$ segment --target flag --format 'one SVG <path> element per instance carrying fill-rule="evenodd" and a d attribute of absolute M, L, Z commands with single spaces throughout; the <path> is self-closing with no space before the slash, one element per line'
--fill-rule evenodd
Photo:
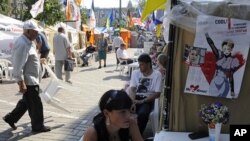
<path fill-rule="evenodd" d="M 152 14 L 152 19 L 155 25 L 161 24 L 164 22 L 159 19 L 164 15 L 164 11 L 162 10 L 157 10 L 155 13 L 155 10 Z"/>
<path fill-rule="evenodd" d="M 92 0 L 92 5 L 90 10 L 89 11 L 88 18 L 89 16 L 88 26 L 91 28 L 95 28 L 96 24 L 96 22 L 94 10 L 94 0 Z"/>
<path fill-rule="evenodd" d="M 161 9 L 165 9 L 167 0 L 147 0 L 146 4 L 145 5 L 144 9 L 142 13 L 141 20 L 144 21 L 149 14 L 150 16 L 150 12 L 151 14 L 154 10 Z"/>
<path fill-rule="evenodd" d="M 44 0 L 38 0 L 37 2 L 33 4 L 31 9 L 30 12 L 30 13 L 34 19 L 38 14 L 39 14 L 43 12 L 44 8 Z"/>
<path fill-rule="evenodd" d="M 71 8 L 70 4 L 70 0 L 67 0 L 66 11 L 66 20 L 71 20 L 72 18 Z"/>
<path fill-rule="evenodd" d="M 133 25 L 132 18 L 130 9 L 128 9 L 127 14 L 128 27 L 134 26 Z"/>
<path fill-rule="evenodd" d="M 107 19 L 106 24 L 106 28 L 109 28 L 112 24 L 114 19 L 113 12 L 113 8 Z"/>
<path fill-rule="evenodd" d="M 140 7 L 139 7 L 136 9 L 137 13 L 137 17 L 140 18 L 142 14 L 141 11 Z"/>

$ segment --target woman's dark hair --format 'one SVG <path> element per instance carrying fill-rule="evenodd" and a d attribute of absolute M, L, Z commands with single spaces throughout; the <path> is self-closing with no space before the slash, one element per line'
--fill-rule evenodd
<path fill-rule="evenodd" d="M 105 117 L 103 111 L 105 109 L 109 111 L 115 110 L 126 109 L 130 109 L 132 104 L 132 101 L 125 91 L 121 90 L 110 90 L 106 92 L 105 92 L 103 96 L 101 98 L 99 102 L 99 107 L 101 111 L 102 112 L 95 116 L 93 120 L 94 126 L 97 132 L 97 135 L 98 141 L 108 141 L 109 139 L 109 135 L 106 126 L 105 121 Z M 129 132 L 128 128 L 124 129 L 120 129 L 119 132 L 119 136 L 121 140 L 122 141 L 129 141 Z"/>
<path fill-rule="evenodd" d="M 132 101 L 126 92 L 122 90 L 110 90 L 106 92 L 105 92 L 103 96 L 101 98 L 99 102 L 99 107 L 102 113 L 104 109 L 107 109 L 108 111 L 124 109 L 130 109 L 131 105 L 132 105 Z"/>

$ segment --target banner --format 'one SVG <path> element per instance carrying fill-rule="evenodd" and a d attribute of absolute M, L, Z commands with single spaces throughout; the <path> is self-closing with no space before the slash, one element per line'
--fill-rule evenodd
<path fill-rule="evenodd" d="M 39 14 L 43 12 L 44 8 L 44 0 L 39 0 L 34 4 L 33 4 L 31 9 L 30 12 L 30 13 L 34 19 L 38 14 Z"/>
<path fill-rule="evenodd" d="M 250 43 L 249 36 L 250 38 L 250 22 L 245 20 L 234 19 L 221 17 L 207 16 L 198 16 L 197 20 L 196 31 L 196 35 L 194 45 L 185 45 L 184 58 L 186 63 L 189 64 L 189 68 L 185 87 L 184 92 L 186 93 L 203 95 L 208 96 L 230 98 L 238 98 L 239 95 L 245 69 Z"/>
<path fill-rule="evenodd" d="M 94 0 L 92 0 L 92 5 L 90 11 L 89 9 L 88 18 L 89 16 L 88 26 L 91 28 L 95 28 L 96 26 L 96 22 L 94 10 Z"/>
<path fill-rule="evenodd" d="M 22 35 L 23 31 L 23 22 L 12 18 L 4 15 L 0 14 L 0 20 L 1 18 L 0 25 L 0 33 L 1 37 L 0 40 L 0 58 L 2 58 L 4 54 L 4 56 L 11 56 L 11 54 L 13 46 L 15 40 L 18 36 Z"/>

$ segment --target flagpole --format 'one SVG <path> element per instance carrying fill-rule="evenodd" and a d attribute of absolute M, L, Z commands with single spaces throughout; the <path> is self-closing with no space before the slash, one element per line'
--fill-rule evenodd
<path fill-rule="evenodd" d="M 122 20 L 121 11 L 121 0 L 119 0 L 119 28 L 121 28 L 121 18 Z"/>
<path fill-rule="evenodd" d="M 165 80 L 164 95 L 166 98 L 166 102 L 165 111 L 167 114 L 165 116 L 164 125 L 164 129 L 169 130 L 171 128 L 170 125 L 170 120 L 171 100 L 172 90 L 173 72 L 173 65 L 174 51 L 176 31 L 176 27 L 172 24 L 170 24 L 169 31 L 169 35 L 168 42 L 169 40 L 168 47 L 168 53 L 169 59 L 167 65 L 168 66 L 166 71 Z M 172 10 L 173 6 L 177 5 L 177 0 L 171 0 L 171 8 Z"/>

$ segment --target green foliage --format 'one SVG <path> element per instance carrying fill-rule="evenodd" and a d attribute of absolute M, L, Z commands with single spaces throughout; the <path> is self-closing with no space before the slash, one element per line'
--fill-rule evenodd
<path fill-rule="evenodd" d="M 62 6 L 59 2 L 59 0 L 45 0 L 44 12 L 39 14 L 35 19 L 40 21 L 44 21 L 46 25 L 53 25 L 57 23 L 57 22 L 64 21 L 65 19 L 65 14 L 63 10 L 62 12 Z M 32 18 L 31 14 L 29 12 L 32 6 L 35 2 L 35 0 L 25 0 L 24 3 L 27 8 L 28 9 L 24 10 L 24 15 L 22 19 L 23 21 Z"/>
<path fill-rule="evenodd" d="M 87 12 L 88 14 L 88 9 L 86 8 L 82 8 L 80 9 L 81 15 L 81 20 L 83 24 L 87 24 L 88 17 Z"/>
<path fill-rule="evenodd" d="M 10 5 L 10 0 L 0 0 L 0 13 L 5 15 L 9 15 L 12 9 Z"/>
<path fill-rule="evenodd" d="M 37 18 L 35 19 L 42 21 L 46 22 L 44 23 L 48 25 L 53 25 L 58 22 L 63 22 L 65 19 L 65 13 L 66 12 L 62 11 L 62 6 L 59 2 L 58 0 L 46 0 L 45 4 L 44 13 L 39 14 Z"/>

